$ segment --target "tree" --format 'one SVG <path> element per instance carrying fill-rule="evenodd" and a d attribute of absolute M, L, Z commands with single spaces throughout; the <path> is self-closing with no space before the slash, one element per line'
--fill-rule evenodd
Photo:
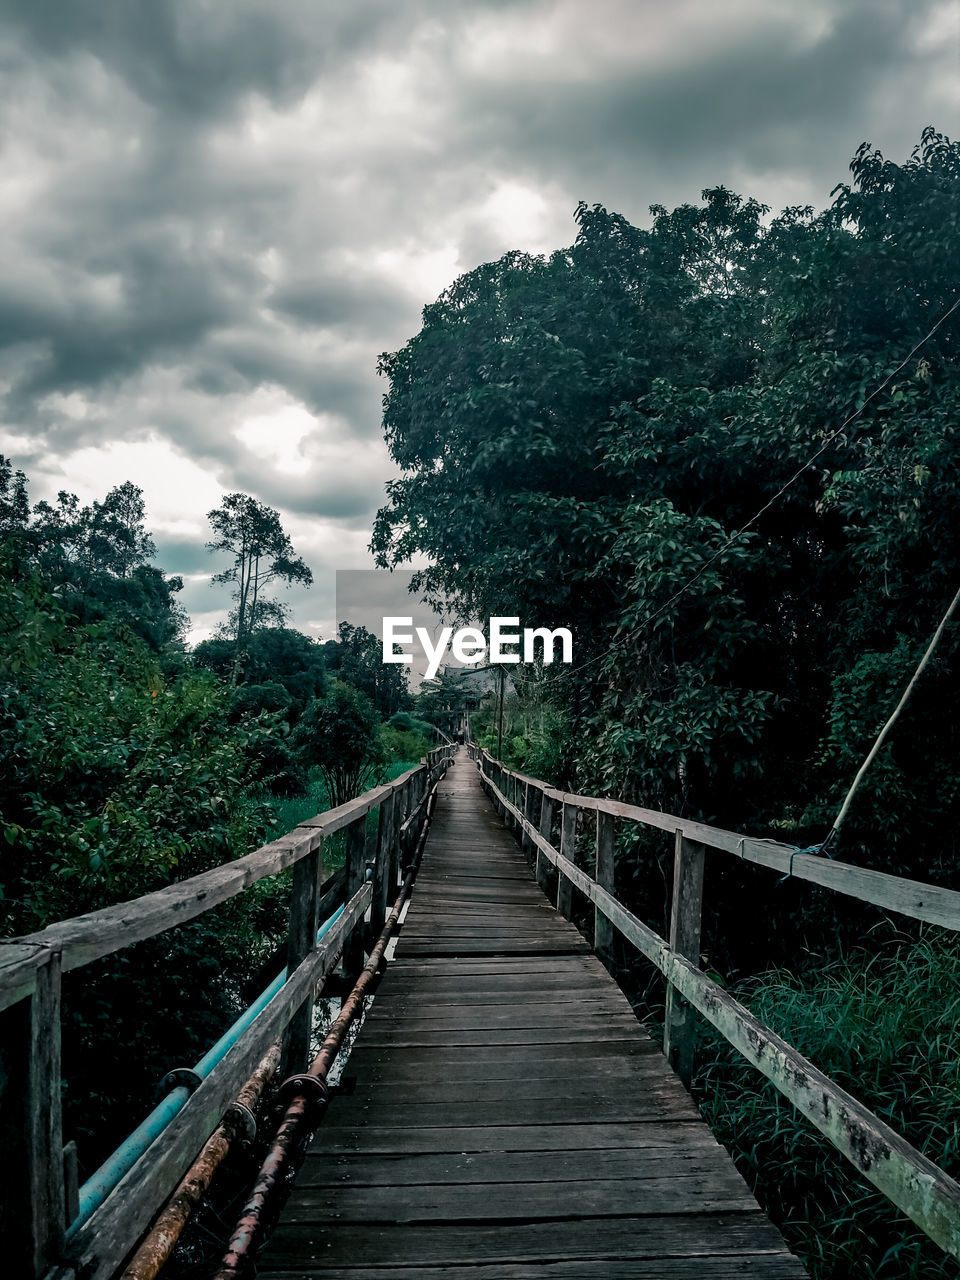
<path fill-rule="evenodd" d="M 118 617 L 157 651 L 179 644 L 188 619 L 174 597 L 184 586 L 180 577 L 167 577 L 148 560 L 156 554 L 155 544 L 145 527 L 145 512 L 142 491 L 129 481 L 110 490 L 104 499 L 83 507 L 76 495 L 61 489 L 55 505 L 41 500 L 30 512 L 26 477 L 0 455 L 0 539 L 5 573 L 13 580 L 33 580 L 38 589 L 53 593 L 75 621 L 82 624 Z"/>
<path fill-rule="evenodd" d="M 237 680 L 242 661 L 248 650 L 250 634 L 265 625 L 282 623 L 284 610 L 280 603 L 262 596 L 264 589 L 276 580 L 291 584 L 311 585 L 313 578 L 312 573 L 303 560 L 294 554 L 291 539 L 282 528 L 279 513 L 249 495 L 234 493 L 225 496 L 220 506 L 207 514 L 217 537 L 206 545 L 211 552 L 227 552 L 234 561 L 228 568 L 214 575 L 213 583 L 235 583 L 234 600 L 236 604 L 229 623 L 235 643 L 234 684 Z"/>
<path fill-rule="evenodd" d="M 320 643 L 296 629 L 283 627 L 262 627 L 248 636 L 248 647 L 241 675 L 250 701 L 252 690 L 271 684 L 282 686 L 286 696 L 289 724 L 294 724 L 303 708 L 311 699 L 322 695 L 325 681 L 324 648 Z M 234 643 L 222 638 L 214 638 L 198 643 L 193 652 L 195 663 L 214 671 L 224 679 L 231 678 L 235 652 Z"/>
<path fill-rule="evenodd" d="M 336 807 L 363 792 L 386 762 L 379 732 L 379 720 L 371 701 L 360 691 L 341 681 L 332 681 L 328 693 L 321 699 L 315 699 L 306 707 L 294 732 L 294 741 L 305 765 L 317 767 L 326 785 L 331 807 Z"/>
<path fill-rule="evenodd" d="M 329 670 L 337 672 L 338 678 L 362 691 L 371 701 L 382 718 L 387 719 L 398 711 L 408 709 L 412 703 L 405 666 L 382 663 L 382 646 L 380 640 L 366 628 L 343 622 L 338 626 L 338 639 L 325 642 L 323 649 L 325 661 Z"/>
<path fill-rule="evenodd" d="M 719 188 L 706 190 L 702 205 L 655 209 L 645 230 L 598 206 L 578 208 L 576 242 L 544 259 L 514 253 L 466 274 L 425 310 L 421 332 L 379 364 L 389 383 L 383 415 L 387 441 L 401 472 L 376 520 L 372 548 L 385 568 L 424 554 L 423 586 L 463 615 L 516 614 L 538 625 L 573 626 L 575 670 L 552 669 L 549 678 L 574 750 L 570 789 L 606 793 L 740 829 L 760 829 L 805 845 L 823 835 L 848 781 L 960 580 L 955 524 L 960 498 L 960 312 L 943 318 L 959 294 L 960 146 L 927 129 L 909 162 L 895 165 L 865 145 L 829 210 L 787 209 L 765 226 L 762 205 Z M 864 789 L 844 830 L 844 856 L 883 869 L 955 881 L 957 839 L 948 815 L 956 784 L 960 687 L 948 646 Z M 839 936 L 825 914 L 811 924 L 819 946 L 835 946 Z M 918 354 L 898 369 L 910 349 L 941 320 Z M 849 431 L 830 431 L 856 413 Z"/>

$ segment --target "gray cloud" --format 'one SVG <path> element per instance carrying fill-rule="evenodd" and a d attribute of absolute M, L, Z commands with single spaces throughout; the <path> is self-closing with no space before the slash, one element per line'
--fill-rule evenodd
<path fill-rule="evenodd" d="M 380 397 L 375 359 L 416 332 L 420 309 L 460 272 L 515 247 L 540 252 L 570 241 L 576 200 L 598 201 L 642 223 L 650 202 L 674 204 L 720 182 L 772 204 L 824 203 L 864 138 L 903 159 L 927 122 L 946 128 L 960 101 L 960 32 L 954 0 L 809 0 L 805 6 L 754 0 L 501 0 L 273 0 L 72 0 L 8 0 L 0 17 L 0 64 L 5 74 L 0 191 L 6 230 L 0 249 L 0 446 L 35 474 L 37 497 L 64 487 L 109 487 L 127 461 L 146 490 L 170 572 L 194 572 L 215 493 L 242 489 L 277 507 L 298 529 L 315 569 L 365 566 L 365 534 L 391 468 L 379 438 Z M 325 581 L 295 602 L 297 619 L 329 617 L 332 584 Z M 188 597 L 199 615 L 222 607 L 193 582 Z"/>

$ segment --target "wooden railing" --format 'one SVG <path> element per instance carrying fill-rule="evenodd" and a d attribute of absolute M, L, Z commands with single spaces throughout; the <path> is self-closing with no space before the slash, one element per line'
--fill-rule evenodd
<path fill-rule="evenodd" d="M 301 1070 L 307 1059 L 316 990 L 340 957 L 348 973 L 361 968 L 366 912 L 372 938 L 378 935 L 427 812 L 428 797 L 454 752 L 443 744 L 401 776 L 307 822 L 248 855 L 136 899 L 55 924 L 29 936 L 0 943 L 0 1124 L 6 1165 L 4 1258 L 8 1274 L 27 1277 L 82 1275 L 83 1280 L 108 1280 L 144 1231 L 273 1042 L 283 1036 L 286 1070 Z M 198 1084 L 181 1110 L 109 1196 L 65 1243 L 66 1214 L 61 1113 L 60 975 L 188 922 L 268 877 L 293 867 L 285 983 L 216 1066 Z M 322 878 L 323 837 L 345 829 L 345 868 L 324 882 Z M 344 911 L 318 944 L 318 925 L 343 902 Z M 368 834 L 368 813 L 378 809 L 377 827 Z"/>
<path fill-rule="evenodd" d="M 488 753 L 470 743 L 468 751 L 477 762 L 485 790 L 535 861 L 537 878 L 545 888 L 547 863 L 558 871 L 557 908 L 570 918 L 574 887 L 595 905 L 594 947 L 602 955 L 608 952 L 615 929 L 660 971 L 667 983 L 664 1052 L 685 1083 L 689 1084 L 693 1058 L 693 1009 L 699 1012 L 830 1140 L 857 1169 L 946 1252 L 960 1259 L 960 1185 L 765 1025 L 699 968 L 704 859 L 715 851 L 737 857 L 907 916 L 954 930 L 960 929 L 960 893 L 796 851 L 786 844 L 749 837 L 618 801 L 561 792 L 538 780 L 508 769 Z M 614 897 L 614 857 L 617 819 L 669 831 L 674 835 L 674 870 L 669 941 L 661 937 Z M 588 813 L 595 814 L 592 876 L 577 864 L 577 822 Z"/>

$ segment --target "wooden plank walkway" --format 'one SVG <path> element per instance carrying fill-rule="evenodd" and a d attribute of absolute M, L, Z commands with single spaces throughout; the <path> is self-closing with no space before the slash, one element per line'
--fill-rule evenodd
<path fill-rule="evenodd" d="M 622 995 L 576 929 L 552 909 L 480 787 L 475 768 L 462 751 L 442 784 L 421 871 L 396 953 L 346 1068 L 346 1076 L 313 1143 L 257 1270 L 259 1280 L 344 1276 L 356 1280 L 444 1277 L 448 1280 L 654 1280 L 800 1280 L 806 1273 L 767 1219 Z"/>

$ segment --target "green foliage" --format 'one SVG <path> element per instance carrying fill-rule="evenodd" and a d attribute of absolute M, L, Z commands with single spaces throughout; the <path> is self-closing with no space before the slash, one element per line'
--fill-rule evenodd
<path fill-rule="evenodd" d="M 118 618 L 82 625 L 34 578 L 15 581 L 0 578 L 0 917 L 5 935 L 29 932 L 53 921 L 138 896 L 246 853 L 263 839 L 270 811 L 255 795 L 272 730 L 262 721 L 233 717 L 230 697 L 212 673 L 164 659 Z M 280 938 L 288 888 L 280 876 L 198 921 L 69 976 L 64 999 L 64 1063 L 67 1136 L 79 1139 L 81 1170 L 86 1176 L 153 1104 L 153 1083 L 169 1067 L 195 1061 L 240 1010 L 248 980 Z M 111 1071 L 103 1072 L 103 1056 L 109 1044 Z"/>
<path fill-rule="evenodd" d="M 323 645 L 323 654 L 328 670 L 335 673 L 338 679 L 353 686 L 366 696 L 381 717 L 388 718 L 399 712 L 410 710 L 412 703 L 406 670 L 401 664 L 383 664 L 381 641 L 365 628 L 344 622 L 339 625 L 337 639 L 328 641 Z"/>
<path fill-rule="evenodd" d="M 243 705 L 249 709 L 281 711 L 291 725 L 295 723 L 302 705 L 323 694 L 325 669 L 322 644 L 291 627 L 263 627 L 250 634 L 239 672 L 239 679 L 247 686 L 242 693 Z M 199 643 L 192 652 L 195 663 L 213 671 L 224 680 L 231 680 L 236 646 L 229 639 L 213 638 Z M 283 697 L 278 693 L 276 685 L 283 690 Z"/>
<path fill-rule="evenodd" d="M 207 514 L 216 537 L 206 545 L 213 553 L 227 553 L 231 560 L 227 568 L 214 575 L 214 583 L 234 583 L 234 609 L 227 623 L 225 635 L 235 643 L 234 683 L 238 677 L 253 634 L 263 626 L 281 627 L 286 611 L 280 602 L 268 598 L 262 593 L 274 582 L 309 584 L 313 582 L 312 572 L 301 558 L 295 555 L 289 535 L 283 530 L 278 512 L 249 495 L 234 493 L 224 496 L 220 506 Z"/>
<path fill-rule="evenodd" d="M 430 748 L 430 738 L 422 733 L 402 730 L 385 724 L 380 731 L 381 741 L 389 760 L 418 761 L 424 757 Z"/>
<path fill-rule="evenodd" d="M 322 699 L 315 699 L 305 708 L 294 732 L 295 746 L 305 766 L 316 767 L 322 777 L 333 806 L 337 807 L 370 786 L 386 761 L 376 710 L 364 693 L 336 679 Z"/>
<path fill-rule="evenodd" d="M 48 592 L 72 619 L 85 624 L 120 617 L 128 628 L 147 641 L 153 649 L 179 648 L 187 616 L 174 598 L 184 585 L 179 577 L 168 578 L 148 561 L 156 549 L 144 525 L 145 510 L 141 490 L 128 482 L 111 490 L 102 501 L 82 507 L 77 496 L 61 490 L 56 506 L 41 501 L 30 511 L 26 476 L 0 454 L 0 572 L 9 584 L 19 583 L 29 592 Z"/>
<path fill-rule="evenodd" d="M 788 973 L 769 973 L 736 991 L 752 1012 L 944 1169 L 955 1169 L 960 1155 L 960 1067 L 956 1039 L 956 993 L 960 984 L 960 948 L 954 938 L 930 936 L 922 941 L 891 948 L 886 955 L 852 956 L 799 979 Z M 933 1280 L 955 1275 L 955 1265 L 873 1188 L 772 1087 L 724 1041 L 706 1028 L 694 1088 L 702 1112 L 816 1280 Z"/>
<path fill-rule="evenodd" d="M 553 692 L 549 681 L 517 679 L 513 692 L 505 695 L 503 710 L 503 738 L 500 758 L 510 767 L 560 786 L 564 785 L 571 773 L 574 744 L 569 739 L 569 723 L 564 711 L 552 700 Z M 499 722 L 499 697 L 495 694 L 487 697 L 470 719 L 471 736 L 479 746 L 496 756 L 500 745 Z"/>
<path fill-rule="evenodd" d="M 598 206 L 577 208 L 577 241 L 547 258 L 511 253 L 460 278 L 424 313 L 422 331 L 380 364 L 389 381 L 383 421 L 388 444 L 402 471 L 377 519 L 372 545 L 381 565 L 426 556 L 420 584 L 463 616 L 519 615 L 522 625 L 568 625 L 574 630 L 574 670 L 552 672 L 550 698 L 565 716 L 569 786 L 806 844 L 822 837 L 851 777 L 960 580 L 960 552 L 952 532 L 960 496 L 956 423 L 960 409 L 960 313 L 953 313 L 879 395 L 867 399 L 957 297 L 960 147 L 928 129 L 911 160 L 899 166 L 862 147 L 828 210 L 787 209 L 767 224 L 763 205 L 718 187 L 672 212 L 655 205 L 648 230 Z M 845 826 L 842 855 L 878 868 L 957 881 L 957 836 L 950 814 L 960 720 L 955 641 L 948 635 L 939 659 Z M 837 946 L 832 923 L 806 916 L 801 923 L 814 947 Z M 510 728 L 505 749 L 512 763 L 530 766 L 530 750 Z M 827 442 L 826 432 L 860 409 L 856 424 Z M 735 909 L 752 919 L 755 903 L 745 897 Z"/>

